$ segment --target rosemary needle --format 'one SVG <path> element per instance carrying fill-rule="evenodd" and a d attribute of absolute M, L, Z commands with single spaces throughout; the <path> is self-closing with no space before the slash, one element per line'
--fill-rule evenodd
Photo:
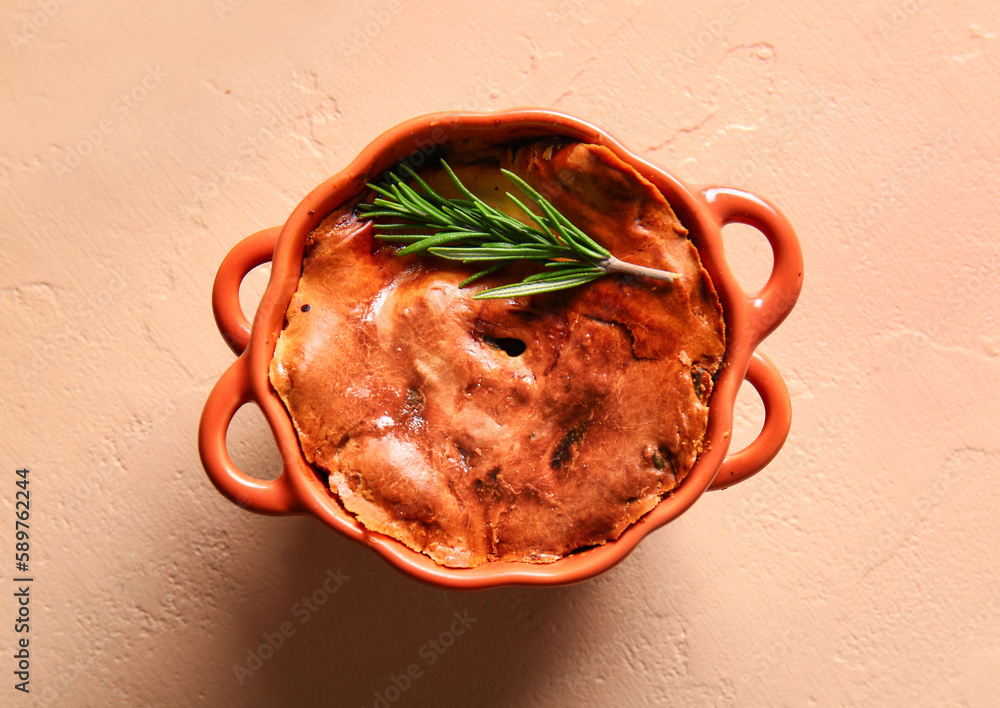
<path fill-rule="evenodd" d="M 527 276 L 521 282 L 487 289 L 475 295 L 476 299 L 520 297 L 567 289 L 590 283 L 609 273 L 625 273 L 667 281 L 680 277 L 678 273 L 634 265 L 620 260 L 569 220 L 539 193 L 513 172 L 502 170 L 507 179 L 542 211 L 539 215 L 508 191 L 507 195 L 535 226 L 516 219 L 488 204 L 469 190 L 445 161 L 440 163 L 463 198 L 455 199 L 443 197 L 406 164 L 400 166 L 413 180 L 419 191 L 393 172 L 383 185 L 368 185 L 376 194 L 375 200 L 358 204 L 358 211 L 367 218 L 378 219 L 375 223 L 376 238 L 405 245 L 396 254 L 401 256 L 424 253 L 465 263 L 493 263 L 461 283 L 463 287 L 515 261 L 526 260 L 545 266 L 546 271 Z M 398 233 L 428 228 L 430 233 Z"/>

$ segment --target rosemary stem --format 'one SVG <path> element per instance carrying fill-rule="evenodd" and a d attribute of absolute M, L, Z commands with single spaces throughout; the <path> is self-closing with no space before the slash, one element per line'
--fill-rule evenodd
<path fill-rule="evenodd" d="M 447 199 L 435 191 L 408 165 L 401 166 L 423 191 L 416 190 L 393 172 L 387 185 L 368 185 L 378 195 L 370 202 L 358 203 L 358 212 L 371 218 L 397 220 L 387 223 L 380 221 L 374 225 L 376 238 L 408 244 L 397 251 L 400 256 L 423 253 L 464 262 L 497 262 L 462 282 L 462 287 L 516 260 L 526 260 L 548 267 L 549 271 L 529 275 L 520 283 L 489 288 L 474 295 L 478 299 L 526 296 L 567 289 L 591 282 L 608 273 L 618 273 L 670 282 L 679 278 L 681 274 L 633 264 L 620 260 L 569 220 L 518 175 L 506 170 L 501 172 L 532 201 L 542 213 L 537 213 L 508 192 L 507 196 L 536 226 L 515 219 L 472 194 L 442 158 L 441 165 L 465 199 Z M 400 229 L 413 232 L 428 229 L 433 233 L 398 233 Z"/>
<path fill-rule="evenodd" d="M 621 260 L 613 256 L 609 256 L 595 263 L 600 267 L 609 273 L 620 273 L 651 278 L 658 280 L 671 282 L 680 277 L 679 273 L 668 271 L 632 264 Z"/>

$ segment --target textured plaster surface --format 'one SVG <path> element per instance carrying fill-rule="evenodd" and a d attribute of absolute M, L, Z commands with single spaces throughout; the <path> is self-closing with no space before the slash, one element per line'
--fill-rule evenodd
<path fill-rule="evenodd" d="M 3 322 L 0 475 L 0 704 L 71 706 L 415 705 L 420 706 L 1000 706 L 1000 413 L 1000 248 L 998 238 L 1000 6 L 987 0 L 814 3 L 801 0 L 472 2 L 203 0 L 160 3 L 9 0 L 0 11 L 0 317 Z M 210 388 L 232 359 L 213 323 L 208 294 L 219 261 L 243 235 L 280 222 L 312 187 L 344 166 L 378 133 L 413 115 L 445 109 L 491 110 L 519 106 L 551 107 L 593 121 L 652 162 L 693 183 L 720 183 L 756 191 L 778 203 L 798 230 L 806 257 L 805 289 L 792 317 L 761 346 L 789 380 L 794 424 L 785 449 L 764 472 L 744 484 L 705 496 L 683 517 L 649 537 L 627 560 L 598 579 L 567 588 L 448 593 L 409 580 L 374 555 L 308 518 L 253 516 L 220 497 L 203 474 L 195 448 L 196 420 Z M 14 692 L 14 469 L 30 467 L 32 513 L 31 696 Z M 228 438 L 236 461 L 254 475 L 274 475 L 279 460 L 259 413 L 242 409 Z M 728 255 L 750 291 L 766 277 L 770 256 L 762 236 L 732 227 Z M 752 439 L 760 422 L 759 400 L 746 387 L 738 405 L 737 446 Z M 267 280 L 258 270 L 244 284 L 247 310 Z"/>

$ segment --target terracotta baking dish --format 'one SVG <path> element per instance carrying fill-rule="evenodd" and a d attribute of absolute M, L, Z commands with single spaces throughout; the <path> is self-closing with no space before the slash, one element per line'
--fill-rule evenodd
<path fill-rule="evenodd" d="M 395 127 L 376 139 L 345 169 L 314 189 L 295 209 L 285 224 L 253 234 L 233 248 L 221 265 L 213 291 L 213 309 L 221 333 L 238 358 L 221 377 L 208 398 L 199 427 L 199 449 L 206 472 L 221 493 L 242 507 L 264 514 L 310 514 L 354 540 L 367 544 L 398 568 L 418 579 L 453 589 L 476 589 L 510 584 L 561 585 L 589 578 L 620 562 L 648 533 L 679 516 L 707 490 L 721 489 L 750 477 L 771 461 L 785 441 L 791 423 L 788 391 L 776 367 L 754 349 L 790 313 L 802 286 L 802 255 L 796 236 L 783 215 L 765 200 L 746 192 L 724 187 L 693 188 L 637 157 L 596 127 L 562 114 L 539 110 L 521 110 L 488 114 L 444 113 L 419 117 Z M 268 381 L 268 369 L 289 303 L 299 280 L 306 237 L 332 210 L 365 189 L 365 184 L 405 159 L 418 170 L 438 147 L 457 140 L 496 143 L 554 135 L 606 146 L 655 185 L 668 200 L 689 233 L 720 295 L 727 331 L 727 349 L 711 400 L 705 451 L 680 486 L 615 541 L 570 555 L 550 564 L 496 562 L 465 569 L 448 568 L 390 538 L 368 530 L 345 511 L 303 457 L 290 417 Z M 247 402 L 256 402 L 269 422 L 284 464 L 279 478 L 267 481 L 251 478 L 236 468 L 226 449 L 226 431 L 236 411 Z M 725 259 L 721 228 L 736 221 L 758 228 L 770 242 L 774 257 L 773 271 L 761 291 L 749 295 L 740 288 Z M 735 399 L 744 378 L 759 392 L 765 408 L 765 421 L 758 437 L 747 448 L 728 455 Z M 273 263 L 270 279 L 251 326 L 239 305 L 239 285 L 248 271 L 269 260 Z"/>

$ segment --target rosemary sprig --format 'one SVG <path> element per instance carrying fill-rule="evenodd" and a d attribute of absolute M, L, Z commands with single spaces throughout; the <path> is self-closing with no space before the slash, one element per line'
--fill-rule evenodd
<path fill-rule="evenodd" d="M 547 200 L 517 175 L 505 169 L 501 172 L 538 207 L 539 215 L 508 191 L 508 196 L 536 226 L 532 226 L 510 216 L 483 201 L 465 186 L 445 161 L 440 163 L 464 199 L 445 198 L 433 189 L 407 164 L 400 165 L 422 191 L 418 191 L 393 172 L 384 185 L 368 185 L 378 196 L 371 202 L 359 203 L 358 211 L 368 218 L 388 220 L 375 222 L 376 238 L 406 244 L 396 254 L 402 256 L 426 252 L 442 258 L 470 263 L 475 262 L 494 263 L 460 283 L 462 287 L 515 261 L 526 260 L 544 266 L 548 270 L 528 276 L 518 283 L 486 289 L 474 296 L 478 299 L 518 297 L 562 290 L 589 283 L 609 273 L 625 273 L 667 281 L 680 277 L 678 273 L 639 266 L 620 260 L 566 218 Z M 398 233 L 427 228 L 431 233 Z"/>

